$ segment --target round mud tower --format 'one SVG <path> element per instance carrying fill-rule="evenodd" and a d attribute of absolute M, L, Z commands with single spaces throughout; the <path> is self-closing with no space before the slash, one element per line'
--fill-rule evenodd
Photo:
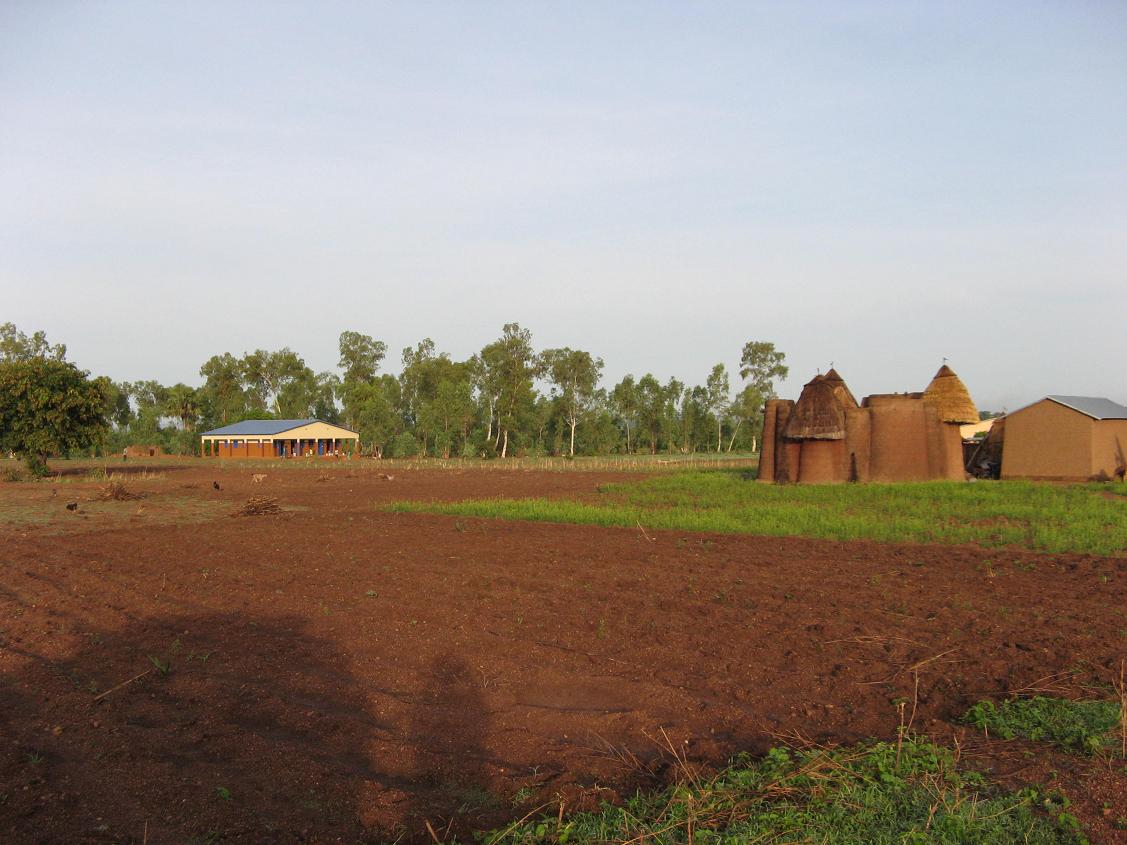
<path fill-rule="evenodd" d="M 761 442 L 759 468 L 757 477 L 759 481 L 770 482 L 775 481 L 776 447 L 776 418 L 779 400 L 771 399 L 765 403 L 764 414 L 764 423 Z"/>
<path fill-rule="evenodd" d="M 843 483 L 849 478 L 843 471 L 843 457 L 845 450 L 845 440 L 806 440 L 801 442 L 801 453 L 798 478 L 799 483 Z"/>

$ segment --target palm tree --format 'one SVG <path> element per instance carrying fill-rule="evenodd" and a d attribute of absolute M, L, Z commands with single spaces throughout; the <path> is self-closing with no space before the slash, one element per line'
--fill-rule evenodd
<path fill-rule="evenodd" d="M 197 390 L 182 383 L 169 387 L 164 411 L 167 415 L 178 418 L 183 425 L 185 431 L 193 431 L 199 417 L 200 405 Z"/>

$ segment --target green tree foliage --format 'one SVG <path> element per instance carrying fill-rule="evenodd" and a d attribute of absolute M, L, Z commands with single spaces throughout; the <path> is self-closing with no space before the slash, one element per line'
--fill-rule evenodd
<path fill-rule="evenodd" d="M 533 350 L 530 330 L 522 329 L 516 322 L 504 325 L 501 338 L 483 348 L 480 355 L 481 365 L 484 369 L 484 380 L 494 398 L 497 419 L 498 439 L 494 444 L 502 458 L 507 455 L 511 430 L 516 420 L 520 405 L 534 401 L 533 382 L 539 371 L 538 359 Z"/>
<path fill-rule="evenodd" d="M 352 395 L 356 417 L 356 426 L 362 443 L 370 445 L 374 454 L 380 456 L 391 441 L 403 428 L 402 418 L 398 411 L 401 395 L 400 385 L 397 379 L 389 375 L 382 375 L 370 384 L 359 384 L 354 387 Z"/>
<path fill-rule="evenodd" d="M 751 432 L 751 451 L 756 451 L 756 432 L 761 431 L 764 404 L 765 400 L 760 392 L 753 385 L 747 385 L 738 395 L 735 401 L 730 407 L 729 412 L 736 424 L 732 431 L 727 450 L 730 452 L 742 427 L 746 426 L 746 430 Z"/>
<path fill-rule="evenodd" d="M 774 380 L 786 378 L 790 369 L 784 364 L 785 354 L 776 350 L 773 343 L 750 341 L 742 348 L 740 376 L 751 386 L 756 388 L 764 400 L 774 397 Z"/>
<path fill-rule="evenodd" d="M 128 383 L 128 392 L 136 408 L 136 413 L 130 427 L 130 434 L 135 442 L 146 443 L 157 443 L 160 439 L 160 422 L 162 417 L 166 416 L 169 392 L 167 388 L 152 380 Z"/>
<path fill-rule="evenodd" d="M 726 365 L 714 366 L 704 385 L 687 385 L 674 378 L 662 382 L 650 372 L 638 379 L 629 374 L 611 388 L 600 387 L 604 362 L 590 353 L 567 346 L 536 352 L 529 330 L 513 322 L 504 326 L 500 337 L 467 360 L 455 360 L 428 338 L 402 351 L 402 371 L 396 376 L 378 372 L 386 356 L 386 344 L 358 331 L 340 333 L 338 372 L 316 372 L 291 348 L 213 355 L 200 368 L 203 385 L 164 385 L 154 380 L 119 383 L 100 378 L 103 417 L 112 423 L 100 445 L 155 444 L 176 452 L 191 453 L 198 449 L 198 432 L 248 419 L 312 417 L 342 424 L 360 433 L 364 448 L 378 455 L 405 451 L 431 456 L 507 456 L 511 454 L 580 454 L 690 452 L 754 447 L 764 399 L 773 394 L 774 380 L 787 375 L 784 356 L 769 343 L 748 343 L 743 350 L 740 373 L 748 382 L 733 401 Z M 0 362 L 63 360 L 65 346 L 50 344 L 42 331 L 28 337 L 9 322 L 0 326 Z M 537 387 L 540 378 L 548 385 L 544 393 Z"/>
<path fill-rule="evenodd" d="M 569 455 L 575 455 L 575 431 L 580 421 L 590 410 L 596 397 L 597 388 L 604 364 L 601 358 L 593 358 L 588 352 L 564 348 L 544 350 L 540 358 L 540 366 L 553 386 L 553 392 L 558 397 L 564 417 L 569 427 Z"/>
<path fill-rule="evenodd" d="M 719 453 L 722 449 L 722 428 L 730 407 L 730 385 L 728 375 L 723 363 L 718 363 L 712 370 L 706 382 L 705 404 L 716 420 L 717 445 L 715 450 Z"/>
<path fill-rule="evenodd" d="M 646 374 L 637 383 L 639 431 L 648 439 L 651 454 L 656 454 L 660 443 L 664 442 L 670 450 L 679 450 L 682 432 L 681 417 L 681 402 L 684 385 L 676 379 L 670 379 L 664 386 L 651 374 Z"/>
<path fill-rule="evenodd" d="M 380 365 L 386 354 L 386 344 L 367 335 L 351 331 L 344 331 L 339 338 L 339 366 L 343 374 L 335 384 L 335 395 L 342 402 L 344 424 L 354 430 L 359 430 L 361 407 L 371 393 L 366 389 L 375 383 Z"/>
<path fill-rule="evenodd" d="M 454 370 L 450 376 L 439 381 L 433 399 L 424 402 L 421 415 L 425 429 L 434 432 L 435 451 L 448 459 L 459 441 L 464 445 L 475 414 L 471 383 L 463 365 L 454 365 Z"/>
<path fill-rule="evenodd" d="M 240 364 L 241 376 L 247 395 L 255 408 L 269 411 L 280 418 L 305 418 L 316 401 L 318 392 L 317 377 L 300 356 L 287 347 L 273 352 L 260 349 L 245 355 Z"/>
<path fill-rule="evenodd" d="M 133 419 L 133 413 L 129 398 L 129 384 L 124 382 L 114 382 L 106 378 L 103 384 L 103 391 L 105 398 L 105 414 L 110 423 L 118 430 L 123 430 L 129 427 Z"/>
<path fill-rule="evenodd" d="M 610 404 L 611 408 L 621 421 L 624 429 L 625 437 L 625 451 L 630 454 L 633 450 L 633 445 L 631 441 L 631 430 L 638 425 L 639 406 L 640 398 L 637 384 L 632 374 L 627 374 L 620 383 L 613 388 L 610 398 Z"/>
<path fill-rule="evenodd" d="M 178 383 L 165 391 L 165 402 L 163 410 L 165 415 L 179 420 L 184 430 L 193 433 L 200 414 L 200 404 L 196 389 L 182 383 Z"/>
<path fill-rule="evenodd" d="M 242 381 L 243 368 L 238 360 L 229 352 L 211 357 L 200 367 L 200 375 L 206 380 L 202 390 L 212 413 L 208 423 L 223 425 L 233 422 L 240 418 L 247 406 L 247 400 Z"/>
<path fill-rule="evenodd" d="M 747 383 L 733 408 L 733 415 L 737 421 L 732 438 L 732 444 L 741 426 L 745 425 L 752 433 L 752 450 L 756 445 L 755 439 L 762 426 L 762 410 L 766 400 L 775 397 L 774 380 L 788 377 L 789 369 L 785 364 L 785 354 L 775 349 L 774 343 L 750 341 L 742 349 L 740 375 Z"/>
<path fill-rule="evenodd" d="M 343 384 L 360 383 L 371 384 L 375 380 L 380 364 L 386 355 L 387 347 L 384 342 L 378 341 L 367 335 L 352 331 L 343 331 L 339 337 L 339 351 L 340 357 L 338 365 L 342 372 L 341 380 Z"/>
<path fill-rule="evenodd" d="M 52 356 L 6 359 L 0 363 L 0 449 L 10 450 L 23 457 L 29 469 L 36 474 L 44 474 L 48 457 L 94 446 L 105 432 L 107 379 L 90 380 L 88 372 Z"/>
<path fill-rule="evenodd" d="M 66 357 L 66 346 L 62 344 L 52 345 L 48 343 L 45 332 L 39 330 L 29 337 L 18 330 L 14 323 L 7 322 L 0 325 L 0 361 L 24 361 L 36 359 L 48 359 L 58 361 L 64 361 Z"/>

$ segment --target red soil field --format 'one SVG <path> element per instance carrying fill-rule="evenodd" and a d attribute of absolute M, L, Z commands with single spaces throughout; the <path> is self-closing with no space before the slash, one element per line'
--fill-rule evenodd
<path fill-rule="evenodd" d="M 954 722 L 976 700 L 1024 688 L 1110 681 L 1127 652 L 1127 560 L 956 547 L 833 542 L 500 522 L 378 511 L 385 501 L 496 496 L 587 496 L 622 473 L 396 470 L 389 481 L 368 465 L 330 464 L 315 470 L 243 469 L 202 462 L 193 468 L 154 464 L 159 476 L 125 479 L 139 501 L 96 501 L 99 483 L 78 477 L 58 483 L 0 483 L 0 841 L 7 843 L 384 842 L 444 839 L 506 824 L 534 810 L 591 808 L 668 776 L 666 738 L 704 769 L 720 766 L 737 751 L 760 753 L 781 742 L 845 743 L 897 735 L 896 699 L 918 700 L 913 729 L 961 747 L 963 760 L 1008 784 L 1047 784 L 1063 791 L 1095 842 L 1127 843 L 1114 821 L 1127 813 L 1127 763 L 1056 753 L 1039 744 L 990 740 Z M 286 512 L 275 516 L 229 517 L 250 495 L 276 495 Z"/>

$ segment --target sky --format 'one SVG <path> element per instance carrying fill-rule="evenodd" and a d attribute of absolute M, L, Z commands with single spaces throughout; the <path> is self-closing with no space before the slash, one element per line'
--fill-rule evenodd
<path fill-rule="evenodd" d="M 317 371 L 336 368 L 339 332 L 357 330 L 389 344 L 387 371 L 398 372 L 400 350 L 426 337 L 459 359 L 497 338 L 508 321 L 530 329 L 537 349 L 571 345 L 605 359 L 605 384 L 647 372 L 701 385 L 716 362 L 736 371 L 746 341 L 773 341 L 792 369 L 778 393 L 791 397 L 832 362 L 857 394 L 922 390 L 944 359 L 961 375 L 981 409 L 1012 410 L 1050 393 L 1127 397 L 1127 2 L 719 2 L 83 3 L 8 0 L 0 4 L 0 319 L 67 344 L 71 361 L 113 379 L 200 383 L 199 367 L 212 354 L 292 347 Z"/>

